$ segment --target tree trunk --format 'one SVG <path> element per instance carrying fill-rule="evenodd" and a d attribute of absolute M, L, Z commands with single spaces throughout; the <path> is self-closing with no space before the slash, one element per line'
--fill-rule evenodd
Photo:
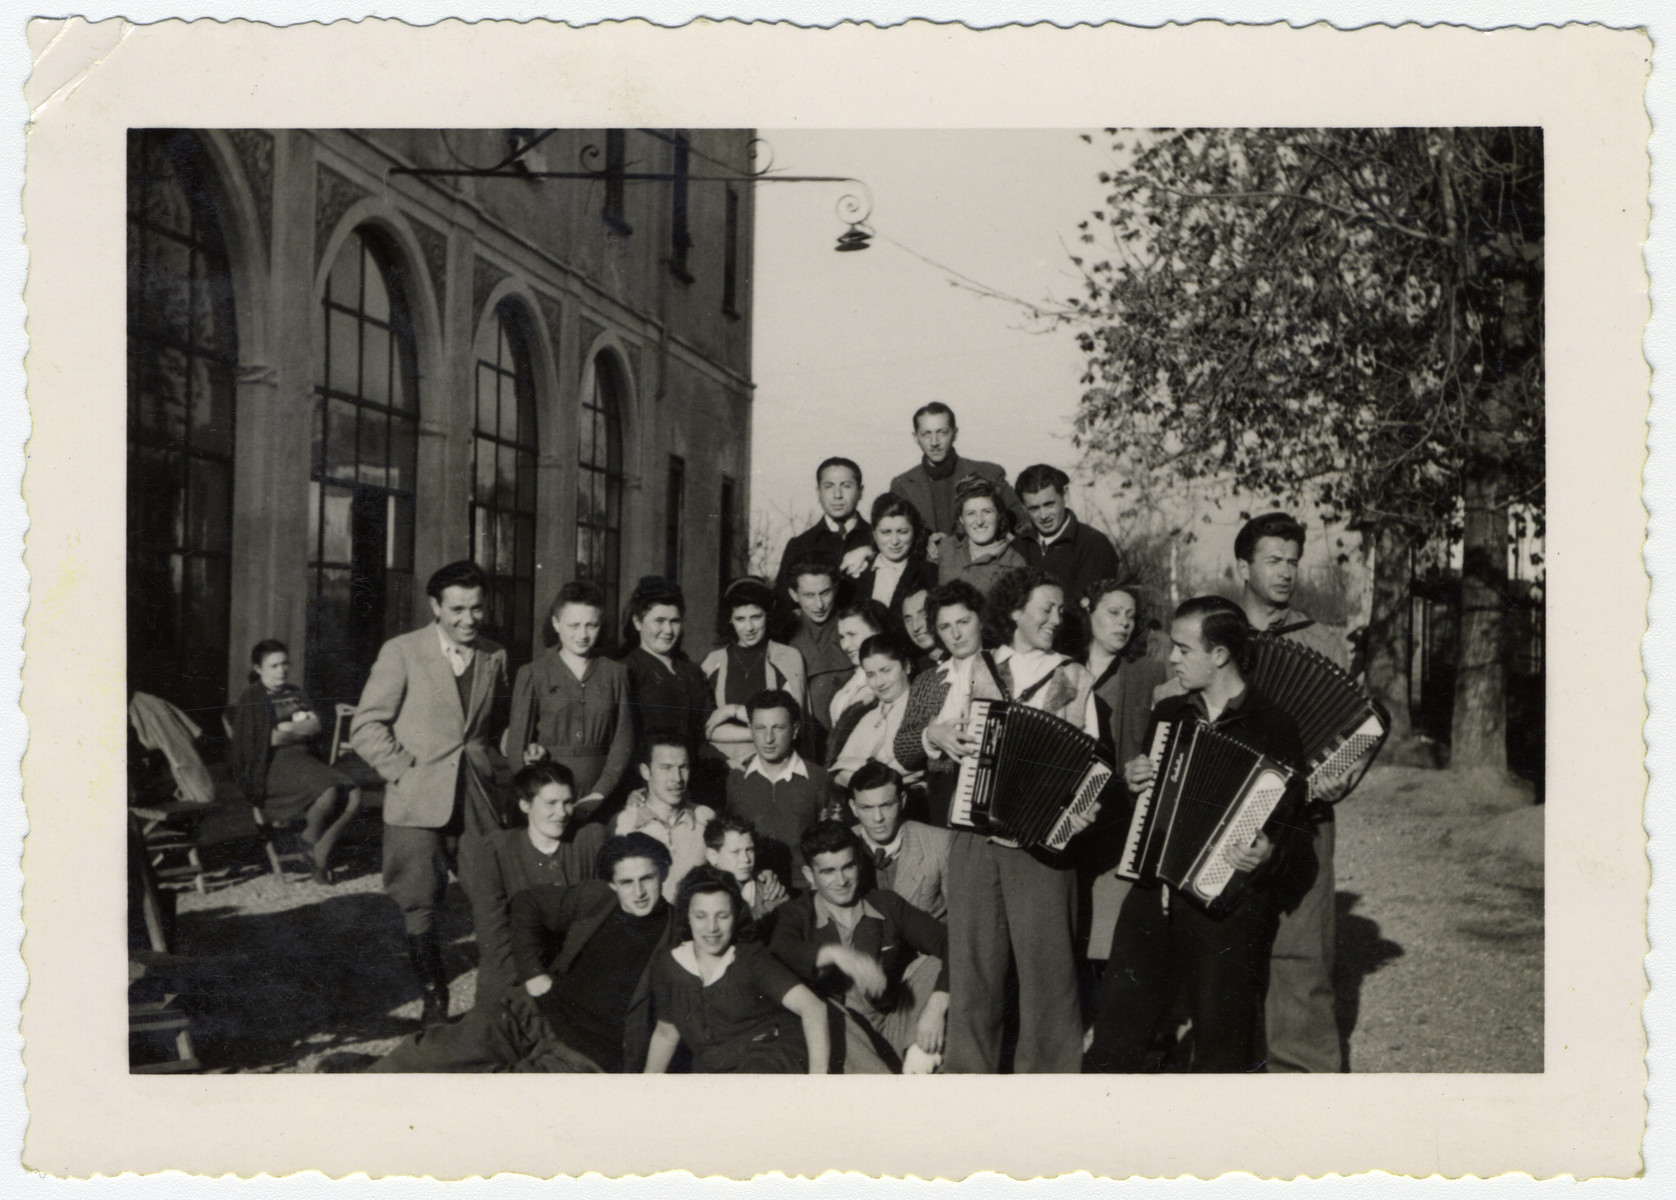
<path fill-rule="evenodd" d="M 1367 685 L 1371 695 L 1387 709 L 1391 722 L 1388 745 L 1398 751 L 1413 737 L 1409 708 L 1410 668 L 1408 649 L 1410 538 L 1396 525 L 1383 525 L 1366 531 L 1372 550 L 1372 603 L 1365 644 Z"/>
<path fill-rule="evenodd" d="M 1465 505 L 1457 677 L 1453 707 L 1450 768 L 1457 771 L 1483 771 L 1506 776 L 1506 695 L 1503 644 L 1503 608 L 1506 591 L 1507 519 L 1499 501 L 1500 467 L 1495 459 L 1485 456 L 1478 458 L 1464 476 L 1463 495 Z"/>

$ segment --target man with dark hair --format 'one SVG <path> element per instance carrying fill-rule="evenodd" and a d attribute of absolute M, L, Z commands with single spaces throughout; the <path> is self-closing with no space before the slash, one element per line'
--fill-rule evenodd
<path fill-rule="evenodd" d="M 385 641 L 370 674 L 351 724 L 350 741 L 357 754 L 385 780 L 383 866 L 383 887 L 401 909 L 411 962 L 423 993 L 423 1024 L 447 1020 L 448 978 L 434 924 L 450 871 L 472 843 L 510 823 L 494 793 L 496 743 L 506 723 L 509 697 L 506 651 L 478 634 L 486 612 L 487 577 L 475 563 L 460 561 L 441 568 L 430 577 L 426 590 L 434 620 L 430 625 Z"/>
<path fill-rule="evenodd" d="M 917 953 L 947 963 L 947 932 L 945 924 L 886 888 L 867 889 L 861 840 L 839 821 L 823 821 L 806 830 L 800 841 L 804 876 L 811 890 L 792 899 L 779 911 L 769 949 L 818 994 L 839 1008 L 844 1024 L 846 1050 L 845 1073 L 857 1073 L 872 1051 L 890 1069 L 898 1069 L 904 1055 L 917 1046 L 916 1060 L 933 1066 L 942 1053 L 948 1003 L 948 979 L 945 965 L 910 1023 L 897 1022 L 898 1042 L 885 1040 L 887 1020 L 903 999 L 902 978 Z"/>
<path fill-rule="evenodd" d="M 771 870 L 756 870 L 756 831 L 752 822 L 731 813 L 709 820 L 703 834 L 707 864 L 731 875 L 739 885 L 741 893 L 754 919 L 760 922 L 788 898 L 787 890 Z"/>
<path fill-rule="evenodd" d="M 573 773 L 563 763 L 547 762 L 522 767 L 512 780 L 527 825 L 491 833 L 461 862 L 461 882 L 471 904 L 478 954 L 475 1006 L 495 1003 L 515 981 L 510 932 L 511 897 L 536 884 L 572 885 L 594 877 L 598 855 L 607 833 L 601 824 L 585 822 L 575 814 L 578 804 Z"/>
<path fill-rule="evenodd" d="M 671 855 L 671 865 L 664 871 L 664 899 L 673 901 L 679 884 L 688 872 L 705 861 L 704 829 L 716 813 L 707 805 L 694 803 L 690 794 L 692 750 L 682 734 L 665 730 L 653 733 L 645 742 L 637 769 L 645 786 L 632 793 L 612 824 L 612 832 L 618 835 L 642 833 L 661 843 Z"/>
<path fill-rule="evenodd" d="M 997 485 L 1002 504 L 1021 521 L 1028 515 L 1007 483 L 1004 470 L 999 464 L 962 458 L 954 449 L 958 431 L 953 411 L 944 403 L 934 401 L 919 408 L 913 415 L 913 432 L 922 455 L 921 462 L 892 480 L 890 491 L 913 504 L 931 532 L 926 555 L 935 563 L 942 540 L 955 531 L 959 514 L 954 491 L 960 481 L 974 475 Z"/>
<path fill-rule="evenodd" d="M 1336 946 L 1334 847 L 1336 826 L 1332 804 L 1345 794 L 1338 790 L 1326 795 L 1312 795 L 1306 818 L 1313 831 L 1313 853 L 1296 856 L 1277 885 L 1281 911 L 1272 953 L 1265 1016 L 1270 1070 L 1339 1073 L 1345 1064 L 1337 1025 L 1333 970 Z M 1341 636 L 1292 605 L 1305 538 L 1305 527 L 1288 513 L 1272 512 L 1248 520 L 1235 538 L 1236 571 L 1242 586 L 1241 605 L 1253 628 L 1306 645 L 1347 671 L 1350 659 Z"/>
<path fill-rule="evenodd" d="M 828 565 L 845 578 L 853 578 L 865 570 L 873 551 L 871 526 L 857 512 L 863 493 L 862 474 L 858 465 L 847 457 L 829 457 L 820 463 L 815 474 L 822 516 L 813 526 L 789 539 L 784 549 L 776 579 L 776 588 L 785 589 L 793 587 L 792 570 L 802 564 L 818 562 Z"/>
<path fill-rule="evenodd" d="M 655 955 L 671 946 L 670 909 L 661 892 L 670 864 L 668 849 L 659 841 L 639 832 L 608 839 L 599 854 L 599 879 L 574 886 L 540 885 L 517 894 L 512 904 L 512 941 L 518 976 L 542 1018 L 541 1029 L 520 1057 L 518 1070 L 636 1072 L 643 1066 L 652 1027 L 649 969 Z"/>
<path fill-rule="evenodd" d="M 728 773 L 726 811 L 753 824 L 759 835 L 758 855 L 763 865 L 789 886 L 803 863 L 798 846 L 802 833 L 819 819 L 828 795 L 829 782 L 826 770 L 805 760 L 794 747 L 800 713 L 796 701 L 784 691 L 770 689 L 756 694 L 746 703 L 755 753 Z"/>
<path fill-rule="evenodd" d="M 792 567 L 789 594 L 797 609 L 798 627 L 788 644 L 803 656 L 809 708 L 801 750 L 815 761 L 826 761 L 833 699 L 856 669 L 839 642 L 837 611 L 837 574 L 834 568 L 822 562 L 806 562 Z"/>
<path fill-rule="evenodd" d="M 561 1072 L 637 1071 L 643 1063 L 652 1026 L 648 974 L 653 955 L 671 944 L 670 911 L 659 890 L 671 864 L 667 848 L 651 837 L 637 833 L 603 840 L 587 874 L 574 880 L 536 883 L 512 895 L 507 920 L 513 984 L 494 997 L 484 997 L 460 1023 L 436 1026 L 404 1041 L 370 1068 L 377 1073 Z"/>
<path fill-rule="evenodd" d="M 1092 583 L 1120 575 L 1119 557 L 1105 534 L 1081 522 L 1065 503 L 1070 478 L 1058 468 L 1038 463 L 1020 472 L 1014 487 L 1030 519 L 1021 529 L 1016 545 L 1029 565 L 1049 573 L 1063 585 L 1068 600 L 1081 596 Z M 1067 604 L 1067 616 L 1074 614 L 1074 604 Z"/>
<path fill-rule="evenodd" d="M 1275 899 L 1270 886 L 1274 870 L 1308 841 L 1298 817 L 1302 784 L 1295 784 L 1250 847 L 1229 854 L 1235 869 L 1253 873 L 1233 909 L 1214 915 L 1165 885 L 1133 886 L 1123 902 L 1101 986 L 1088 1063 L 1096 1071 L 1135 1072 L 1144 1068 L 1158 1027 L 1179 994 L 1193 1019 L 1191 1070 L 1198 1072 L 1249 1072 L 1263 1069 L 1260 1028 L 1266 967 L 1275 929 Z M 1242 609 L 1222 597 L 1206 596 L 1187 601 L 1176 610 L 1171 627 L 1171 665 L 1184 692 L 1161 701 L 1153 711 L 1153 723 L 1198 722 L 1296 770 L 1303 755 L 1295 722 L 1246 684 L 1240 665 L 1251 631 Z M 1123 766 L 1127 782 L 1137 794 L 1152 781 L 1155 771 L 1149 756 L 1139 755 Z"/>

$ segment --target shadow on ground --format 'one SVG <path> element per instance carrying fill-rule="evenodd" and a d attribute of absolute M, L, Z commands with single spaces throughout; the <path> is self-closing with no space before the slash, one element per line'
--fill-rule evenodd
<path fill-rule="evenodd" d="M 1337 929 L 1337 946 L 1334 968 L 1335 1012 L 1342 1052 L 1350 1070 L 1355 1070 L 1355 1064 L 1350 1057 L 1350 1043 L 1360 1014 L 1362 986 L 1367 977 L 1404 954 L 1403 947 L 1381 935 L 1378 922 L 1352 912 L 1363 897 L 1357 893 L 1341 891 L 1335 894 Z"/>

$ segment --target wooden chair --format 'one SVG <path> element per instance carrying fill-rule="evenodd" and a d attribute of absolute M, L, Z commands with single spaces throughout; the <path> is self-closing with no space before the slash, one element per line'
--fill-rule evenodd
<path fill-rule="evenodd" d="M 176 959 L 170 954 L 172 907 L 162 890 L 141 818 L 131 812 L 129 819 L 129 849 L 130 903 L 139 905 L 149 951 L 130 952 L 130 1071 L 137 1074 L 184 1073 L 202 1070 L 193 1045 L 190 1016 L 179 1006 L 180 992 L 165 977 Z M 136 1043 L 142 1048 L 160 1036 L 172 1048 L 175 1058 L 134 1063 Z M 148 978 L 161 982 L 161 993 L 154 986 L 135 996 L 134 985 Z"/>
<path fill-rule="evenodd" d="M 334 765 L 338 762 L 341 752 L 348 740 L 349 724 L 357 710 L 355 705 L 340 703 L 335 706 L 335 713 L 328 762 Z"/>

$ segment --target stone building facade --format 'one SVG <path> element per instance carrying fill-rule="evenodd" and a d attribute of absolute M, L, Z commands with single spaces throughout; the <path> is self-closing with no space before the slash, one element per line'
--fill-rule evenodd
<path fill-rule="evenodd" d="M 617 611 L 641 574 L 671 574 L 685 585 L 693 633 L 704 643 L 722 583 L 743 569 L 751 423 L 752 190 L 748 179 L 749 130 L 554 130 L 506 168 L 588 172 L 583 179 L 417 176 L 392 169 L 493 167 L 530 142 L 534 130 L 132 130 L 128 144 L 129 312 L 128 644 L 130 685 L 208 714 L 244 681 L 251 645 L 270 636 L 286 641 L 317 701 L 353 701 L 383 639 L 429 618 L 423 582 L 443 562 L 471 557 L 494 576 L 490 633 L 527 659 L 554 591 L 577 575 L 601 582 Z"/>

